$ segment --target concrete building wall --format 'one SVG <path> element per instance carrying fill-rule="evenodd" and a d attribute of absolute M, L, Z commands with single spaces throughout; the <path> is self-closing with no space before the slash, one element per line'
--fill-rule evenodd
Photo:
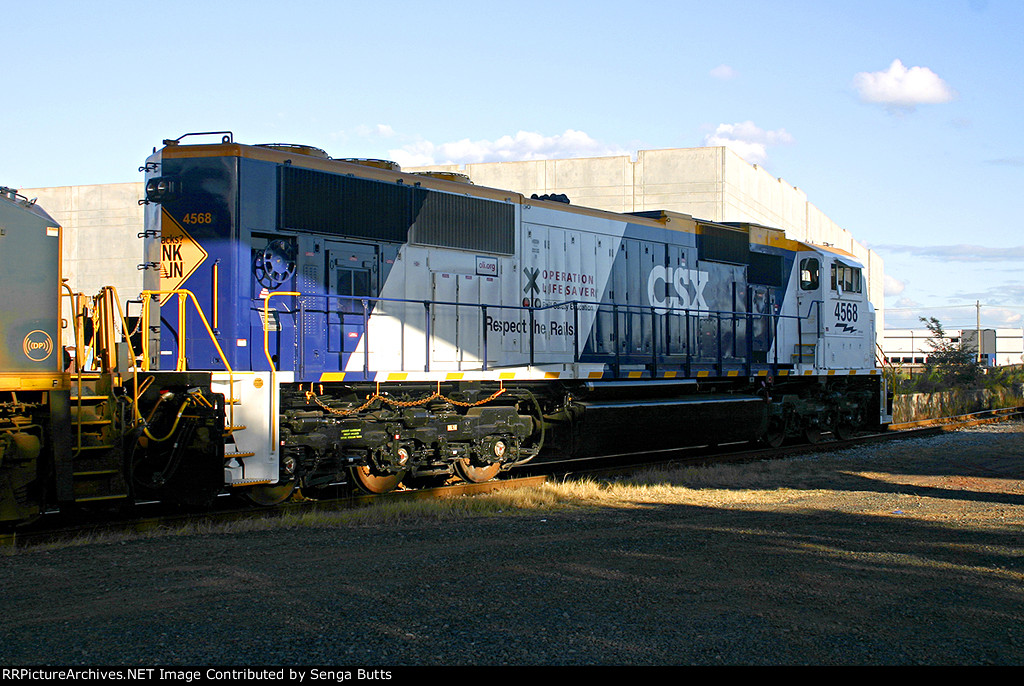
<path fill-rule="evenodd" d="M 653 210 L 671 210 L 713 221 L 745 221 L 783 229 L 790 238 L 818 244 L 828 244 L 852 253 L 864 263 L 869 297 L 876 309 L 879 338 L 884 327 L 884 264 L 880 256 L 856 241 L 850 232 L 840 227 L 809 201 L 804 192 L 756 165 L 749 164 L 726 146 L 638 151 L 636 161 L 627 156 L 467 164 L 408 168 L 407 171 L 439 170 L 466 173 L 477 185 L 514 190 L 525 195 L 558 193 L 567 195 L 573 204 L 618 212 Z"/>
<path fill-rule="evenodd" d="M 408 171 L 444 171 L 468 174 L 475 184 L 495 188 L 513 190 L 527 196 L 555 192 L 567 194 L 574 204 L 617 212 L 628 212 L 643 208 L 636 207 L 634 201 L 634 165 L 628 156 L 588 158 L 586 165 L 580 165 L 578 160 L 539 160 L 458 165 L 437 165 L 419 168 L 407 168 Z"/>
<path fill-rule="evenodd" d="M 699 148 L 690 150 L 686 156 L 675 154 L 673 150 L 639 151 L 635 165 L 637 182 L 633 188 L 635 209 L 639 211 L 665 209 L 689 214 L 714 221 L 722 220 L 724 207 L 729 201 L 727 197 L 726 172 L 716 148 Z M 709 214 L 699 214 L 700 210 Z"/>
<path fill-rule="evenodd" d="M 143 183 L 129 183 L 24 189 L 20 191 L 25 196 L 37 199 L 38 204 L 59 222 L 63 229 L 62 246 L 65 278 L 73 290 L 93 296 L 102 286 L 115 285 L 122 298 L 135 298 L 142 289 L 142 273 L 137 266 L 143 262 L 143 240 L 137 236 L 143 229 L 143 207 L 137 203 L 143 196 Z"/>
<path fill-rule="evenodd" d="M 142 289 L 142 271 L 137 268 L 143 261 L 143 240 L 137 236 L 144 230 L 143 209 L 137 202 L 143 195 L 143 183 L 129 183 L 21 189 L 21 194 L 33 199 L 62 226 L 63 277 L 74 292 L 95 296 L 103 286 L 116 286 L 122 307 L 127 299 L 137 299 Z M 62 316 L 69 321 L 72 315 L 69 301 L 62 297 Z M 71 326 L 64 330 L 64 345 L 74 343 Z"/>
<path fill-rule="evenodd" d="M 996 351 L 997 355 L 996 364 L 1020 364 L 1024 363 L 1024 329 L 996 329 Z"/>

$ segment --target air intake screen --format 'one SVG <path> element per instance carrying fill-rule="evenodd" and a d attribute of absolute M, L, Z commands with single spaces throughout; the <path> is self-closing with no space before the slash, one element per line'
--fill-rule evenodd
<path fill-rule="evenodd" d="M 510 204 L 379 181 L 282 166 L 280 170 L 279 222 L 282 228 L 395 242 L 406 242 L 476 251 L 511 254 L 514 250 L 514 207 Z"/>
<path fill-rule="evenodd" d="M 777 287 L 785 286 L 786 274 L 784 270 L 784 261 L 782 256 L 751 252 L 749 255 L 750 263 L 748 270 L 748 282 Z"/>
<path fill-rule="evenodd" d="M 281 226 L 289 229 L 405 243 L 410 223 L 409 189 L 402 186 L 284 166 L 281 171 L 279 214 Z"/>
<path fill-rule="evenodd" d="M 512 205 L 483 199 L 424 190 L 415 188 L 414 195 L 417 201 L 415 211 L 415 226 L 409 240 L 414 243 L 470 250 L 510 254 L 514 252 L 514 209 Z"/>
<path fill-rule="evenodd" d="M 749 263 L 749 238 L 746 232 L 727 229 L 720 227 L 703 224 L 700 226 L 699 249 L 700 259 L 741 264 Z"/>

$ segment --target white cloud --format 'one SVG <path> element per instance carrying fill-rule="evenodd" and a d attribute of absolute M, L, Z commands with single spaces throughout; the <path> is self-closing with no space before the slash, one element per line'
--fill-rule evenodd
<path fill-rule="evenodd" d="M 793 137 L 783 129 L 772 131 L 767 131 L 758 127 L 751 121 L 732 124 L 720 124 L 713 133 L 705 137 L 705 146 L 725 146 L 733 150 L 747 161 L 753 164 L 763 164 L 767 158 L 767 149 L 769 145 L 789 144 L 794 142 Z"/>
<path fill-rule="evenodd" d="M 378 124 L 374 126 L 360 125 L 355 127 L 353 131 L 357 136 L 367 138 L 374 137 L 387 138 L 395 136 L 395 132 L 391 126 L 386 124 Z"/>
<path fill-rule="evenodd" d="M 437 144 L 427 141 L 417 141 L 388 152 L 390 158 L 405 167 L 507 161 L 515 161 L 617 155 L 631 154 L 618 146 L 597 141 L 584 132 L 570 129 L 560 135 L 546 136 L 536 132 L 520 131 L 514 135 L 506 135 L 494 140 L 483 140 L 473 141 L 469 139 Z"/>
<path fill-rule="evenodd" d="M 1013 157 L 1008 157 L 986 160 L 986 164 L 1013 166 L 1024 166 L 1024 156 L 1015 156 Z"/>
<path fill-rule="evenodd" d="M 892 296 L 899 295 L 904 292 L 906 285 L 905 283 L 888 274 L 884 274 L 884 296 Z"/>
<path fill-rule="evenodd" d="M 1020 327 L 1024 317 L 1020 312 L 1000 307 L 982 307 L 982 315 L 990 322 L 994 322 L 996 327 Z"/>
<path fill-rule="evenodd" d="M 892 252 L 906 253 L 922 258 L 943 261 L 970 262 L 1014 262 L 1024 260 L 1024 246 L 993 247 L 963 244 L 955 245 L 916 246 L 892 244 L 872 245 L 872 249 L 881 253 Z"/>
<path fill-rule="evenodd" d="M 980 302 L 983 306 L 992 305 L 1001 305 L 1021 309 L 1020 305 L 1024 300 L 1024 284 L 1018 281 L 1008 281 L 975 290 L 964 289 L 950 294 L 952 298 L 965 300 L 971 303 Z M 968 283 L 964 285 L 974 285 Z"/>
<path fill-rule="evenodd" d="M 895 303 L 895 308 L 911 308 L 924 307 L 921 303 L 915 301 L 907 297 L 903 297 L 898 299 Z"/>
<path fill-rule="evenodd" d="M 896 58 L 887 70 L 875 72 L 860 72 L 854 76 L 854 85 L 863 102 L 883 104 L 892 111 L 913 111 L 918 104 L 935 104 L 949 102 L 955 97 L 955 92 L 937 75 L 926 67 L 905 67 L 900 60 Z"/>
<path fill-rule="evenodd" d="M 724 80 L 729 80 L 738 77 L 738 72 L 730 66 L 723 64 L 716 67 L 709 72 L 712 77 Z"/>

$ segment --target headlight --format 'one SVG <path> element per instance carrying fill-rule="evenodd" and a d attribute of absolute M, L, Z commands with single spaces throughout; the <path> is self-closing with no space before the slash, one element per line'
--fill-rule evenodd
<path fill-rule="evenodd" d="M 162 203 L 174 198 L 180 192 L 180 182 L 174 177 L 156 177 L 147 181 L 145 190 L 147 201 L 155 203 Z"/>

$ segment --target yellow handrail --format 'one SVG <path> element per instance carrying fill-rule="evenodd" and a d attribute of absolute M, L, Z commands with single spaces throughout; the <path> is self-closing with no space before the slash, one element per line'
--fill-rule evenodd
<path fill-rule="evenodd" d="M 215 329 L 219 328 L 219 260 L 216 260 L 212 267 L 212 295 L 211 293 L 213 328 Z"/>
<path fill-rule="evenodd" d="M 142 418 L 138 406 L 139 398 L 141 394 L 138 381 L 138 372 L 137 357 L 131 342 L 128 325 L 116 288 L 112 286 L 107 286 L 100 292 L 106 294 L 105 296 L 108 301 L 112 299 L 117 308 L 118 316 L 121 322 L 123 338 L 127 344 L 132 363 L 131 367 L 133 384 L 133 422 L 137 421 Z M 107 310 L 111 310 L 109 302 L 106 304 Z M 112 336 L 112 330 L 108 335 Z"/>
<path fill-rule="evenodd" d="M 234 373 L 226 355 L 216 338 L 214 333 L 196 296 L 189 289 L 173 289 L 171 290 L 144 290 L 141 294 L 143 305 L 142 320 L 144 326 L 148 327 L 151 303 L 154 296 L 169 295 L 178 295 L 178 330 L 179 334 L 178 349 L 178 359 L 176 365 L 176 371 L 185 371 L 186 364 L 185 349 L 185 330 L 186 298 L 191 299 L 209 337 L 219 355 L 220 359 L 229 375 L 229 395 L 234 392 Z M 147 328 L 146 333 L 143 337 L 143 360 L 144 370 L 149 371 L 149 333 Z M 234 406 L 229 396 L 227 404 L 228 410 L 228 424 L 234 426 Z"/>
<path fill-rule="evenodd" d="M 302 293 L 291 291 L 274 291 L 263 296 L 264 305 L 263 308 L 263 343 L 265 356 L 270 366 L 273 381 L 273 376 L 276 370 L 271 356 L 269 350 L 269 298 L 276 296 L 302 296 Z"/>
<path fill-rule="evenodd" d="M 78 324 L 80 313 L 77 300 L 79 295 L 73 292 L 66 280 L 62 280 L 61 285 L 67 292 L 69 298 L 75 351 L 75 373 L 77 389 L 76 408 L 76 414 L 81 415 L 83 344 Z M 71 457 L 76 457 L 81 453 L 82 445 L 82 426 L 80 421 L 76 421 L 77 428 L 76 433 L 76 444 Z"/>
<path fill-rule="evenodd" d="M 150 310 L 151 296 L 168 295 L 178 295 L 179 333 L 179 353 L 176 371 L 185 371 L 184 336 L 185 310 L 186 296 L 192 301 L 210 339 L 220 356 L 222 362 L 229 373 L 234 372 L 210 325 L 201 306 L 193 293 L 186 289 L 174 289 L 172 290 L 146 290 L 141 293 L 143 300 L 143 321 L 148 323 Z M 143 338 L 144 370 L 148 371 L 149 359 L 149 346 L 148 335 Z"/>
<path fill-rule="evenodd" d="M 270 445 L 275 447 L 277 442 L 276 431 L 276 394 L 274 390 L 276 386 L 276 368 L 269 350 L 269 301 L 272 296 L 292 296 L 299 297 L 303 295 L 299 292 L 291 291 L 274 291 L 263 296 L 263 341 L 264 353 L 270 369 L 270 391 L 271 395 L 270 412 L 270 425 L 271 429 L 270 440 Z"/>

